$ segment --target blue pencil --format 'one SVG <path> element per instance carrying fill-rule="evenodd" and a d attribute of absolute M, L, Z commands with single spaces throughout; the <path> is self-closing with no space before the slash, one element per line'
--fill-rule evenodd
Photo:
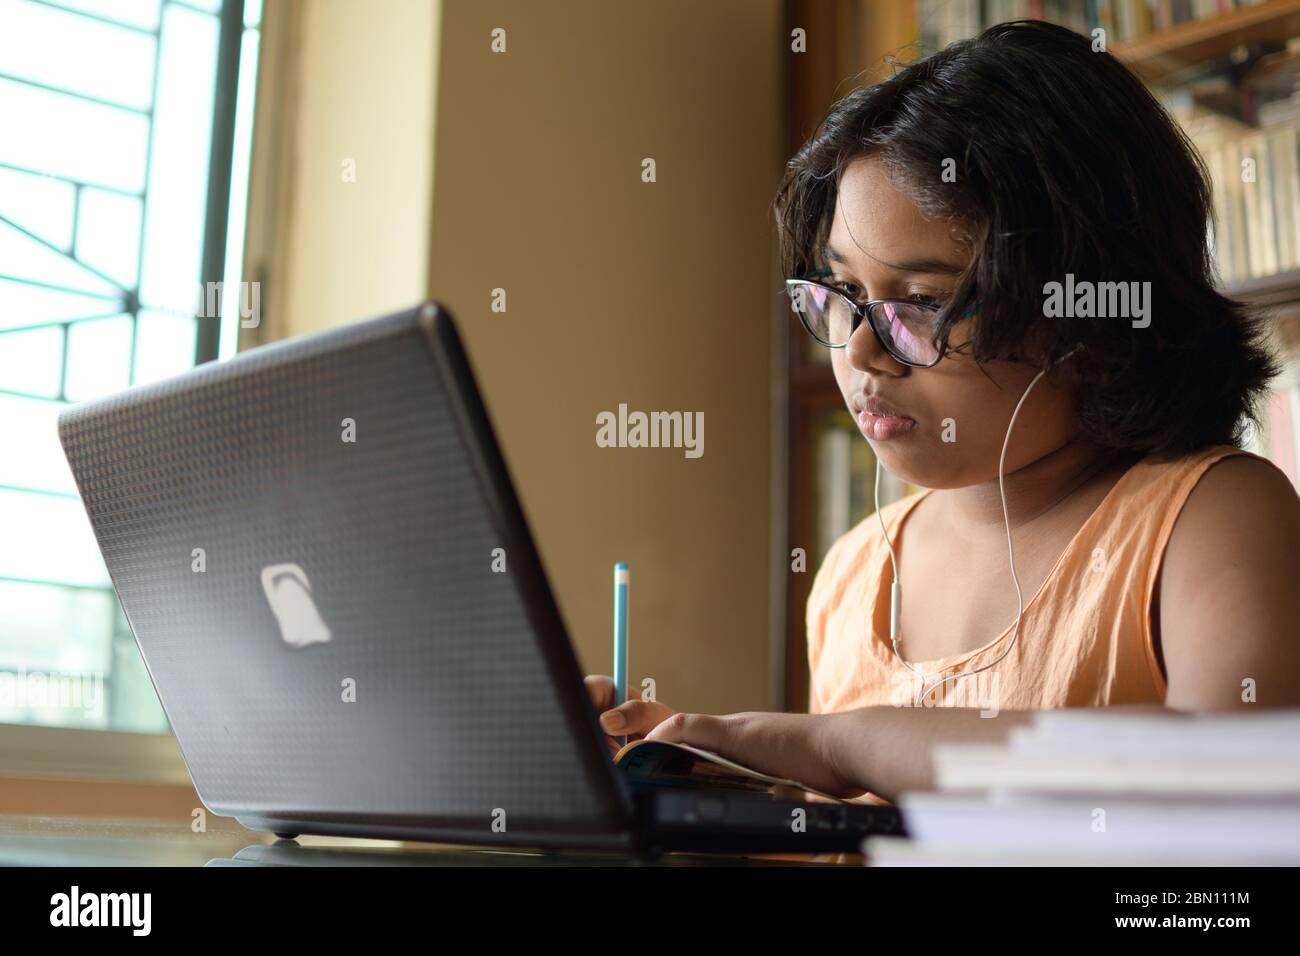
<path fill-rule="evenodd" d="M 628 592 L 629 584 L 629 569 L 625 562 L 617 562 L 614 568 L 614 659 L 615 707 L 627 701 Z M 618 736 L 619 744 L 626 743 L 626 736 Z"/>

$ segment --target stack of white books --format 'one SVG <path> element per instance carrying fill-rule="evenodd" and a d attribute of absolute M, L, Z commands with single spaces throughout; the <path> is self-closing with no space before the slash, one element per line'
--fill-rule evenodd
<path fill-rule="evenodd" d="M 1155 710 L 1149 714 L 1101 709 L 1049 710 L 1035 716 L 1033 724 L 1013 730 L 1005 744 L 943 744 L 935 747 L 936 791 L 903 794 L 898 801 L 910 837 L 871 837 L 864 844 L 867 865 L 1037 865 L 1060 866 L 1103 865 L 1300 865 L 1300 710 L 1197 715 Z"/>

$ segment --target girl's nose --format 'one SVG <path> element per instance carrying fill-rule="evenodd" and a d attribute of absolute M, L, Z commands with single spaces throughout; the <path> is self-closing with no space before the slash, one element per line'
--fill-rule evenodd
<path fill-rule="evenodd" d="M 844 349 L 846 360 L 853 369 L 866 373 L 895 376 L 905 374 L 907 367 L 900 363 L 886 352 L 868 320 L 864 316 L 850 338 Z"/>

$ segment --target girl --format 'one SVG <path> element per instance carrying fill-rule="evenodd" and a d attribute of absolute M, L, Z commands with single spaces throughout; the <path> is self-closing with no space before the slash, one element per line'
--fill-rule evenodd
<path fill-rule="evenodd" d="M 874 799 L 932 786 L 929 752 L 937 741 L 1000 741 L 1039 708 L 1126 706 L 1186 711 L 1300 705 L 1300 500 L 1282 472 L 1238 446 L 1275 366 L 1264 346 L 1265 321 L 1217 291 L 1207 241 L 1208 189 L 1204 166 L 1179 128 L 1127 68 L 1073 31 L 1034 20 L 1000 24 L 842 99 L 790 163 L 775 202 L 782 260 L 796 317 L 831 352 L 836 383 L 883 468 L 927 490 L 882 509 L 836 541 L 817 573 L 807 609 L 811 714 L 684 715 L 661 704 L 633 701 L 614 709 L 607 678 L 588 678 L 606 732 L 690 743 L 830 793 Z"/>

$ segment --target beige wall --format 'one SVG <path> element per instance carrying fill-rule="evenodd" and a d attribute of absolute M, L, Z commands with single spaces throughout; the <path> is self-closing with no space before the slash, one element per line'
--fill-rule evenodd
<path fill-rule="evenodd" d="M 280 200 L 280 219 L 271 226 L 283 230 L 282 260 L 273 276 L 269 311 L 272 337 L 301 334 L 404 308 L 424 297 L 427 281 L 440 0 L 280 0 L 267 5 L 269 40 L 263 79 L 278 79 L 283 88 L 279 112 L 260 124 L 259 133 L 286 123 L 293 128 L 274 145 L 283 148 L 284 156 L 256 153 L 254 160 L 285 162 L 274 191 L 285 196 L 270 196 L 253 183 L 252 207 Z M 264 221 L 250 216 L 250 233 Z"/>
<path fill-rule="evenodd" d="M 425 288 L 455 312 L 553 585 L 586 670 L 610 672 L 612 563 L 626 559 L 632 568 L 631 677 L 654 677 L 661 699 L 680 709 L 724 712 L 773 706 L 770 593 L 772 558 L 772 314 L 778 284 L 772 271 L 769 204 L 780 174 L 782 40 L 780 0 L 713 2 L 443 2 L 437 23 L 420 3 L 306 0 L 300 42 L 294 159 L 282 178 L 293 188 L 289 231 L 276 233 L 292 266 L 267 308 L 271 335 L 300 333 L 407 305 Z M 602 449 L 595 446 L 596 414 L 624 402 L 632 409 L 705 413 L 705 455 L 692 461 L 675 449 Z M 410 258 L 428 190 L 419 178 L 434 169 L 428 275 Z M 358 157 L 358 184 L 339 183 L 340 158 Z M 435 164 L 420 149 L 436 112 Z M 489 52 L 490 30 L 506 29 L 507 53 Z M 657 183 L 640 181 L 645 156 L 657 162 Z M 490 311 L 495 288 L 506 290 L 506 314 Z"/>

